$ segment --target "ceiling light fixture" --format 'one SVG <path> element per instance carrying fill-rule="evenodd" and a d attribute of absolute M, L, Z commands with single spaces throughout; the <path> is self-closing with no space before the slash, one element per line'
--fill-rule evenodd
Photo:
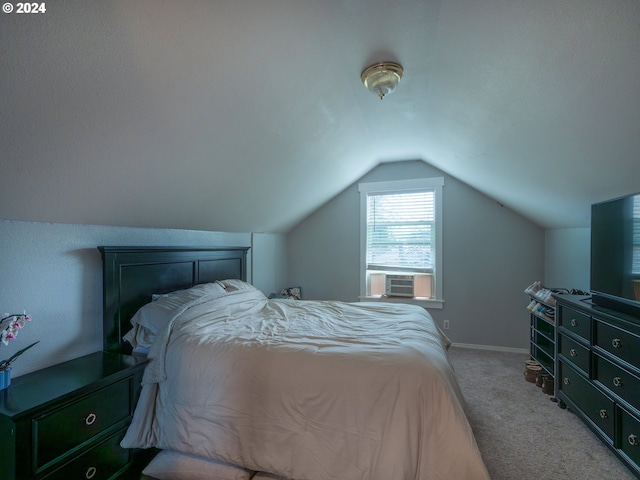
<path fill-rule="evenodd" d="M 379 96 L 381 100 L 387 95 L 393 92 L 401 79 L 403 75 L 403 67 L 397 63 L 391 62 L 380 62 L 367 67 L 361 74 L 361 80 L 365 87 L 371 92 Z"/>

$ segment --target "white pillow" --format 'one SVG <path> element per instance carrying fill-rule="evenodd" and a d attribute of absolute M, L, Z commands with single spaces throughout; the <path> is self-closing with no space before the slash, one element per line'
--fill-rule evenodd
<path fill-rule="evenodd" d="M 164 329 L 181 307 L 205 295 L 218 293 L 221 296 L 225 294 L 225 290 L 220 284 L 213 282 L 214 283 L 200 284 L 188 289 L 182 290 L 169 294 L 160 296 L 157 300 L 147 304 L 140 308 L 132 318 L 130 323 L 134 326 L 123 338 L 131 344 L 134 349 L 146 348 L 150 348 L 158 332 Z"/>
<path fill-rule="evenodd" d="M 239 467 L 185 454 L 179 452 L 168 450 L 162 450 L 144 469 L 142 473 L 156 478 L 160 480 L 249 480 L 253 473 L 252 471 Z"/>
<path fill-rule="evenodd" d="M 215 281 L 224 288 L 227 292 L 255 290 L 254 286 L 244 281 L 237 279 L 229 279 L 225 280 Z"/>

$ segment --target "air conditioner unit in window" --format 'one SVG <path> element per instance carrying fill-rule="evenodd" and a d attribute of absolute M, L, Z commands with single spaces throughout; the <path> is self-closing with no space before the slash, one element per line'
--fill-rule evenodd
<path fill-rule="evenodd" d="M 414 297 L 414 275 L 403 275 L 387 274 L 385 277 L 385 295 L 390 296 Z"/>

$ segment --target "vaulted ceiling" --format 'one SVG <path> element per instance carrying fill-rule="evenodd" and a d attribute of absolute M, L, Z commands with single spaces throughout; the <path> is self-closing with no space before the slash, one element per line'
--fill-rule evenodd
<path fill-rule="evenodd" d="M 635 0 L 497 0 L 207 1 L 105 0 L 96 2 L 70 1 L 46 2 L 46 14 L 1 14 L 0 19 L 0 219 L 228 231 L 286 231 L 381 162 L 419 159 L 440 168 L 547 228 L 588 226 L 590 203 L 640 191 L 640 3 Z M 382 60 L 401 62 L 406 72 L 396 92 L 381 101 L 363 88 L 359 73 L 370 64 Z"/>

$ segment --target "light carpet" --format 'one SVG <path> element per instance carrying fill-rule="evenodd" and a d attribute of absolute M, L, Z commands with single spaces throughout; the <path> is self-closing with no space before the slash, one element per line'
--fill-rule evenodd
<path fill-rule="evenodd" d="M 523 354 L 454 347 L 450 349 L 450 358 L 466 401 L 467 414 L 480 450 L 492 480 L 605 480 L 633 480 L 637 479 L 609 448 L 605 446 L 587 426 L 570 410 L 560 408 L 534 384 L 524 380 L 525 361 L 530 356 Z"/>

